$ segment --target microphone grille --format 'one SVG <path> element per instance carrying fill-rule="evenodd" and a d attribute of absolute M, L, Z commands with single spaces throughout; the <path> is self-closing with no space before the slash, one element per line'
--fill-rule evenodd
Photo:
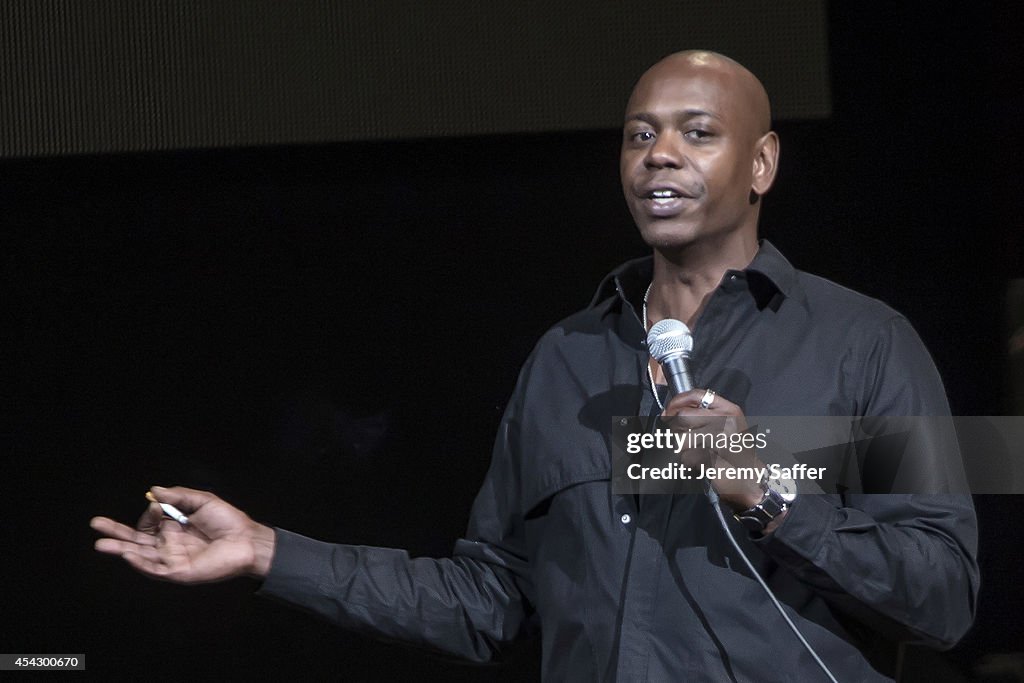
<path fill-rule="evenodd" d="M 693 348 L 693 338 L 690 330 L 686 324 L 678 320 L 672 319 L 663 319 L 650 328 L 647 338 L 647 343 L 650 355 L 660 363 L 671 357 L 681 355 L 688 358 Z"/>

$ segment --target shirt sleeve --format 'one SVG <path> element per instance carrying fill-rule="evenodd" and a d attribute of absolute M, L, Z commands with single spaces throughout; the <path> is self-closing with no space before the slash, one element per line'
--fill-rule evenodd
<path fill-rule="evenodd" d="M 406 550 L 327 543 L 275 528 L 276 544 L 270 571 L 258 592 L 324 618 L 340 626 L 380 638 L 398 641 L 481 663 L 494 659 L 503 643 L 535 630 L 532 607 L 527 597 L 529 570 L 523 547 L 521 518 L 514 513 L 514 472 L 509 455 L 515 430 L 515 400 L 510 402 L 497 437 L 491 466 L 474 505 L 466 538 L 457 541 L 451 558 L 411 558 Z"/>
<path fill-rule="evenodd" d="M 774 533 L 755 541 L 765 552 L 825 598 L 830 604 L 890 638 L 944 648 L 952 647 L 968 630 L 974 618 L 979 579 L 977 560 L 977 523 L 971 497 L 962 493 L 907 493 L 893 494 L 800 495 L 784 521 Z M 862 404 L 866 416 L 940 416 L 949 414 L 945 393 L 936 368 L 918 336 L 904 318 L 897 316 L 888 321 L 866 352 L 862 370 Z M 930 471 L 956 479 L 944 454 L 937 456 Z M 928 481 L 929 490 L 961 491 L 963 482 L 932 480 Z"/>

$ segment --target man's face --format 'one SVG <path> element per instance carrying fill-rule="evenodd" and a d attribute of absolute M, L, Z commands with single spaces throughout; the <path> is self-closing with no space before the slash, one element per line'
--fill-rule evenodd
<path fill-rule="evenodd" d="M 627 106 L 620 160 L 621 179 L 628 207 L 647 244 L 662 249 L 683 248 L 698 241 L 720 239 L 745 228 L 756 232 L 757 211 L 750 201 L 757 144 L 764 126 L 750 100 L 749 85 L 730 69 L 715 63 L 685 58 L 671 58 L 656 65 L 643 76 L 635 88 Z"/>

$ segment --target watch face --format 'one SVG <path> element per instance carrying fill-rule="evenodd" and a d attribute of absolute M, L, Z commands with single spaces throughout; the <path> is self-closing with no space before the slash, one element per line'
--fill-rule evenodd
<path fill-rule="evenodd" d="M 773 491 L 780 495 L 786 503 L 791 503 L 795 500 L 797 493 L 797 487 L 794 479 L 784 478 L 772 478 L 767 481 L 767 486 Z"/>

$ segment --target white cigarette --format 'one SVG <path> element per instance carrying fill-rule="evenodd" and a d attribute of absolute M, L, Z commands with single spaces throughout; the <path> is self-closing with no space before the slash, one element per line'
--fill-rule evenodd
<path fill-rule="evenodd" d="M 174 506 L 170 504 L 157 501 L 151 492 L 147 492 L 146 495 L 147 500 L 158 504 L 166 515 L 183 525 L 188 524 L 188 517 Z"/>

